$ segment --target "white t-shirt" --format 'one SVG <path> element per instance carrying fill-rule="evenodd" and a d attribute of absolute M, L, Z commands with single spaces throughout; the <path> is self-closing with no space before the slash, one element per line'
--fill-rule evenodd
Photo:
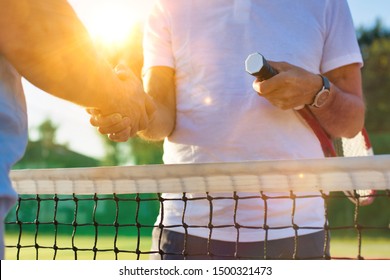
<path fill-rule="evenodd" d="M 347 64 L 363 62 L 346 0 L 306 0 L 294 1 L 288 0 L 272 1 L 250 0 L 200 0 L 192 1 L 158 0 L 150 15 L 146 28 L 144 46 L 145 69 L 155 66 L 167 66 L 175 69 L 177 110 L 176 129 L 164 142 L 164 160 L 166 164 L 183 163 L 316 158 L 323 157 L 321 147 L 315 135 L 294 110 L 280 110 L 256 94 L 251 86 L 254 78 L 245 72 L 244 62 L 247 56 L 254 52 L 261 52 L 268 60 L 283 61 L 296 65 L 314 73 L 323 73 Z M 239 200 L 235 221 L 244 227 L 239 230 L 240 242 L 264 240 L 264 231 L 250 229 L 245 227 L 259 227 L 265 224 L 265 203 L 258 198 Z M 293 199 L 281 199 L 271 199 L 267 201 L 267 226 L 281 228 L 269 231 L 268 240 L 293 236 L 292 219 Z M 301 227 L 322 227 L 325 222 L 322 198 L 296 199 L 294 223 Z M 189 200 L 186 205 L 184 222 L 191 226 L 208 226 L 210 217 L 209 201 Z M 231 194 L 211 194 L 217 196 L 227 196 L 231 199 L 213 200 L 212 225 L 234 225 L 234 201 Z M 164 201 L 164 225 L 182 225 L 184 203 L 180 201 Z M 233 227 L 213 228 L 212 238 L 229 241 L 237 241 L 237 230 Z M 208 228 L 189 227 L 188 232 L 196 236 L 209 237 Z M 300 229 L 298 234 L 306 234 L 317 230 Z M 183 227 L 174 227 L 170 229 L 183 232 Z M 179 196 L 167 193 L 167 199 Z M 186 194 L 190 198 L 200 196 L 196 194 Z M 239 194 L 249 196 L 259 194 Z M 274 197 L 281 194 L 268 194 Z"/>
<path fill-rule="evenodd" d="M 16 200 L 17 195 L 12 186 L 9 177 L 9 172 L 13 164 L 23 156 L 27 142 L 28 137 L 26 105 L 20 76 L 17 72 L 0 53 L 0 198 L 7 198 L 11 201 Z"/>

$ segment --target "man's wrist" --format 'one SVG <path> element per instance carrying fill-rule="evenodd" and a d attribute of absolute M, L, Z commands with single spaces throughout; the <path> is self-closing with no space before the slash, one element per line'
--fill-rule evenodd
<path fill-rule="evenodd" d="M 317 75 L 321 78 L 321 88 L 317 91 L 313 97 L 312 101 L 309 104 L 309 106 L 316 108 L 320 108 L 324 106 L 324 105 L 328 103 L 331 97 L 331 92 L 330 83 L 326 76 L 321 75 Z"/>

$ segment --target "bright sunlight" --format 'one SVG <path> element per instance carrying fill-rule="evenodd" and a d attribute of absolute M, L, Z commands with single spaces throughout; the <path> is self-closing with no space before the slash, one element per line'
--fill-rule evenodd
<path fill-rule="evenodd" d="M 97 1 L 92 4 L 88 10 L 82 15 L 84 23 L 94 40 L 107 46 L 122 45 L 129 37 L 135 24 L 143 19 L 150 2 L 150 1 L 134 1 L 129 0 L 125 1 L 116 0 L 114 1 Z"/>

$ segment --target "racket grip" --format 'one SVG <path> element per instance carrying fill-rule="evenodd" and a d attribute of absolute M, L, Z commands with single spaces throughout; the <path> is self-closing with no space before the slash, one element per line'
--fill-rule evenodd
<path fill-rule="evenodd" d="M 255 76 L 259 81 L 263 81 L 268 79 L 278 74 L 277 70 L 272 67 L 267 61 L 264 57 L 264 56 L 259 53 L 253 53 L 248 56 L 245 62 L 245 67 L 247 72 L 253 76 Z"/>

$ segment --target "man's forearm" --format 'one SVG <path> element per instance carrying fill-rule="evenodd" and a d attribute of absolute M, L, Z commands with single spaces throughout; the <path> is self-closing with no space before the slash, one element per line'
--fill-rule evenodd
<path fill-rule="evenodd" d="M 98 55 L 86 30 L 67 1 L 59 0 L 46 1 L 42 0 L 0 0 L 0 53 L 6 57 L 19 72 L 23 76 L 32 83 L 47 92 L 85 107 L 99 107 L 106 106 L 109 100 L 108 95 L 112 89 L 114 93 L 117 88 L 112 88 L 119 82 L 106 61 Z"/>
<path fill-rule="evenodd" d="M 365 113 L 365 104 L 362 91 L 360 65 L 356 64 L 352 64 L 334 70 L 325 74 L 331 82 L 331 92 L 330 99 L 322 108 L 311 108 L 311 109 L 324 129 L 333 137 L 344 137 L 351 138 L 361 131 L 364 125 Z"/>
<path fill-rule="evenodd" d="M 337 86 L 331 85 L 332 97 L 328 104 L 321 108 L 310 108 L 324 129 L 333 137 L 342 137 L 351 138 L 361 131 L 364 125 L 365 105 L 362 99 L 354 95 L 349 94 L 342 91 Z"/>
<path fill-rule="evenodd" d="M 176 119 L 176 93 L 174 79 L 175 72 L 174 69 L 167 67 L 153 67 L 147 71 L 144 77 L 144 87 L 147 94 L 151 96 L 156 105 L 156 109 L 146 129 L 139 132 L 138 135 L 147 140 L 157 141 L 162 140 L 174 131 Z"/>

